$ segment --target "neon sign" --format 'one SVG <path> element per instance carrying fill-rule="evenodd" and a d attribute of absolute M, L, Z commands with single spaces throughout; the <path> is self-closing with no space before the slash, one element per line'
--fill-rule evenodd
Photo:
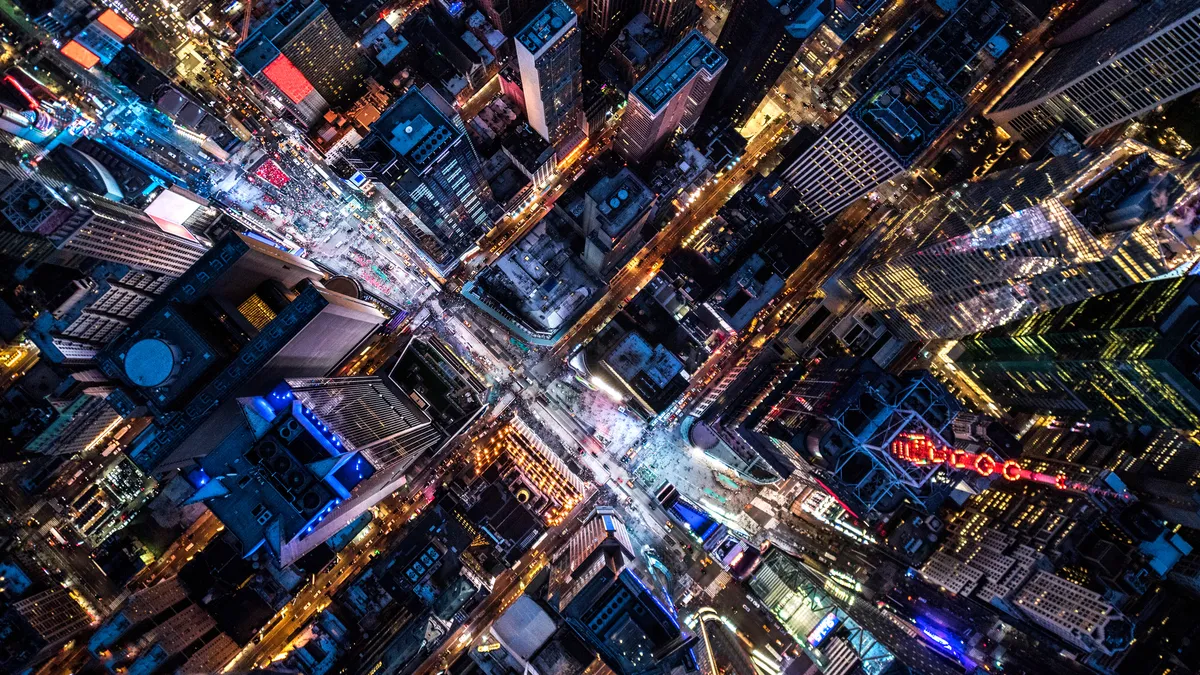
<path fill-rule="evenodd" d="M 822 643 L 840 622 L 840 618 L 833 611 L 824 616 L 807 636 L 806 639 L 810 646 L 817 647 Z"/>
<path fill-rule="evenodd" d="M 1088 484 L 1069 480 L 1062 474 L 1053 475 L 1034 471 L 1023 467 L 1013 459 L 1001 461 L 982 453 L 973 453 L 943 446 L 923 434 L 909 433 L 900 436 L 892 442 L 891 453 L 901 460 L 917 466 L 927 466 L 935 464 L 943 464 L 953 469 L 973 471 L 984 477 L 998 476 L 1007 481 L 1017 481 L 1024 480 L 1049 485 L 1061 490 L 1079 492 L 1128 501 L 1132 499 L 1131 495 L 1094 487 Z"/>

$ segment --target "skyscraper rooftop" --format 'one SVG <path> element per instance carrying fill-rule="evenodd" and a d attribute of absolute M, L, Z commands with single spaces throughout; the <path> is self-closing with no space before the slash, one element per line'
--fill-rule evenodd
<path fill-rule="evenodd" d="M 416 88 L 412 88 L 385 112 L 373 127 L 388 138 L 388 145 L 407 161 L 413 169 L 420 171 L 436 161 L 442 151 L 456 136 L 457 132 L 444 114 L 439 110 Z"/>
<path fill-rule="evenodd" d="M 657 113 L 698 71 L 705 70 L 710 76 L 721 69 L 727 61 L 726 57 L 702 35 L 696 30 L 692 30 L 661 60 L 644 76 L 637 83 L 629 95 L 638 97 L 652 112 Z"/>
<path fill-rule="evenodd" d="M 933 142 L 962 111 L 964 102 L 946 87 L 914 57 L 909 57 L 895 67 L 892 74 L 856 103 L 846 114 L 852 116 L 879 142 L 890 151 L 905 165 L 910 163 Z"/>
<path fill-rule="evenodd" d="M 515 35 L 515 40 L 530 52 L 535 54 L 548 45 L 564 28 L 567 24 L 576 18 L 574 12 L 561 0 L 554 0 L 540 12 L 523 28 Z"/>

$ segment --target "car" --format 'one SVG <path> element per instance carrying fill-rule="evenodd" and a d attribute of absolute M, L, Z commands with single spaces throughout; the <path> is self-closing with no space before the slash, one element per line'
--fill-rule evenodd
<path fill-rule="evenodd" d="M 625 482 L 628 487 L 630 488 L 634 488 L 635 486 L 634 482 L 630 479 L 627 479 Z"/>

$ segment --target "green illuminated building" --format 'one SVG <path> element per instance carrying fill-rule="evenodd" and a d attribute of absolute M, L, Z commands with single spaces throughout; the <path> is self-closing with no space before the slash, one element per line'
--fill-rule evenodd
<path fill-rule="evenodd" d="M 1108 420 L 1159 427 L 1200 428 L 1200 279 L 1190 276 L 1144 283 L 1104 294 L 980 333 L 959 343 L 964 351 L 955 362 L 1003 407 L 1015 411 L 1048 413 L 1062 416 Z"/>

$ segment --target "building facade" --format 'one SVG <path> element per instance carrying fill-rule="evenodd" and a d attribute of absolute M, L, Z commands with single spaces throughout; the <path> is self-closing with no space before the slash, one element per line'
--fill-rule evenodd
<path fill-rule="evenodd" d="M 806 38 L 818 28 L 824 19 L 819 2 L 808 0 L 735 0 L 718 39 L 717 47 L 729 60 L 713 97 L 716 102 L 708 114 L 714 120 L 724 118 L 732 119 L 736 127 L 744 124 L 793 59 Z"/>
<path fill-rule="evenodd" d="M 365 90 L 369 65 L 352 40 L 338 25 L 329 11 L 322 3 L 311 0 L 291 0 L 279 7 L 259 24 L 257 30 L 239 46 L 236 55 L 238 61 L 256 81 L 272 92 L 303 121 L 311 124 L 330 106 L 341 109 L 359 99 Z"/>
<path fill-rule="evenodd" d="M 1200 353 L 1200 286 L 1193 276 L 1139 284 L 1010 323 L 970 337 L 960 343 L 964 351 L 955 362 L 1005 410 L 1049 413 L 1063 418 L 1104 419 L 1141 426 L 1188 428 L 1200 427 L 1200 382 L 1197 378 Z"/>
<path fill-rule="evenodd" d="M 691 131 L 702 113 L 727 61 L 726 57 L 696 30 L 691 30 L 653 68 L 640 78 L 630 93 L 618 137 L 618 149 L 627 160 L 635 163 L 643 160 L 671 134 L 677 131 L 685 134 Z"/>
<path fill-rule="evenodd" d="M 561 0 L 553 0 L 514 36 L 527 115 L 530 125 L 553 146 L 558 147 L 581 130 L 582 85 L 581 38 L 575 13 Z"/>
<path fill-rule="evenodd" d="M 140 210 L 83 191 L 59 192 L 31 178 L 12 184 L 0 197 L 4 205 L 0 211 L 16 230 L 44 238 L 64 255 L 71 254 L 124 264 L 136 269 L 166 275 L 179 275 L 190 267 L 208 248 L 207 243 L 182 226 L 162 227 Z"/>
<path fill-rule="evenodd" d="M 1133 630 L 1131 623 L 1101 595 L 1044 570 L 1038 570 L 1014 597 L 1015 605 L 1024 616 L 1069 644 L 1086 652 L 1098 651 L 1111 655 L 1128 647 L 1132 638 Z"/>
<path fill-rule="evenodd" d="M 852 202 L 912 165 L 924 150 L 956 119 L 963 108 L 963 101 L 942 83 L 934 71 L 913 56 L 900 61 L 878 84 L 865 94 L 809 147 L 790 163 L 780 167 L 775 174 L 795 188 L 801 212 L 813 223 L 822 223 L 832 218 Z"/>
<path fill-rule="evenodd" d="M 1125 141 L 1102 151 L 1087 150 L 1006 171 L 984 180 L 949 189 L 899 217 L 895 230 L 913 233 L 884 248 L 849 281 L 879 310 L 896 335 L 912 340 L 958 338 L 1163 275 L 1195 260 L 1196 254 L 1190 243 L 1195 224 L 1181 216 L 1200 193 L 1194 169 L 1136 142 Z"/>
<path fill-rule="evenodd" d="M 483 176 L 481 162 L 458 117 L 431 88 L 418 89 L 414 87 L 401 96 L 373 126 L 372 131 L 347 160 L 372 181 L 400 212 L 387 219 L 399 235 L 412 243 L 434 273 L 443 277 L 454 268 L 491 226 L 494 207 L 490 190 Z"/>
<path fill-rule="evenodd" d="M 178 448 L 216 409 L 236 396 L 256 394 L 287 377 L 324 377 L 386 319 L 371 303 L 327 289 L 323 284 L 324 273 L 309 261 L 240 234 L 231 234 L 222 240 L 166 290 L 96 357 L 98 369 L 119 387 L 107 399 L 119 413 L 129 414 L 143 406 L 156 421 L 130 445 L 129 456 L 144 470 L 169 470 L 192 463 L 203 451 Z M 175 450 L 180 455 L 168 461 Z"/>
<path fill-rule="evenodd" d="M 1061 126 L 1083 138 L 1135 117 L 1200 87 L 1200 8 L 1188 0 L 1168 0 L 1163 2 L 1123 5 L 1135 8 L 1116 18 L 1109 14 L 1098 17 L 1087 16 L 1058 38 L 1066 43 L 1044 55 L 988 115 L 1012 134 L 1036 145 Z"/>

